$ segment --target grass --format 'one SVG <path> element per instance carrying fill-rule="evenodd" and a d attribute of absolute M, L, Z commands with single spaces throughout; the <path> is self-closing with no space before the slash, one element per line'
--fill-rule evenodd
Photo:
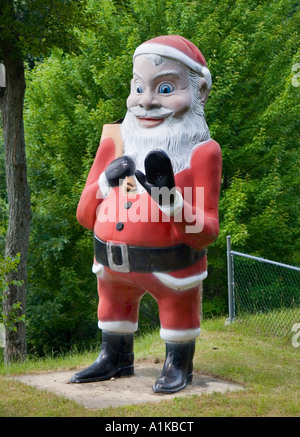
<path fill-rule="evenodd" d="M 202 332 L 197 342 L 194 364 L 195 370 L 207 375 L 215 376 L 241 384 L 245 387 L 245 391 L 222 394 L 216 393 L 199 396 L 176 397 L 171 401 L 156 403 L 150 403 L 92 411 L 62 397 L 7 379 L 11 375 L 76 368 L 77 366 L 88 365 L 95 359 L 98 353 L 73 354 L 63 357 L 49 357 L 45 359 L 28 359 L 25 363 L 8 366 L 0 365 L 0 417 L 216 417 L 220 416 L 235 417 L 300 417 L 300 348 L 293 347 L 291 341 L 256 333 L 248 328 L 237 323 L 229 326 L 224 326 L 224 319 L 203 321 Z M 157 332 L 136 338 L 135 347 L 136 361 L 149 360 L 164 360 L 164 345 Z"/>
<path fill-rule="evenodd" d="M 276 336 L 282 337 L 286 337 L 290 338 L 291 331 L 291 327 L 300 320 L 300 308 L 298 305 L 293 308 L 282 308 L 274 310 L 269 310 L 265 312 L 259 312 L 255 313 L 243 312 L 239 311 L 238 314 L 237 319 L 248 325 L 253 328 L 258 328 L 260 332 L 267 334 L 270 333 Z"/>

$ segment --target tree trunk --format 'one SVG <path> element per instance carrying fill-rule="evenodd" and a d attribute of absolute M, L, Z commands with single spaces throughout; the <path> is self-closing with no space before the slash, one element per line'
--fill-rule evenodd
<path fill-rule="evenodd" d="M 2 88 L 0 102 L 2 118 L 5 154 L 5 166 L 7 190 L 7 196 L 9 208 L 9 219 L 5 245 L 5 256 L 13 257 L 20 252 L 20 261 L 17 272 L 12 272 L 7 275 L 6 281 L 22 281 L 22 285 L 8 285 L 4 302 L 4 313 L 8 318 L 14 304 L 20 301 L 22 314 L 25 314 L 26 304 L 27 258 L 30 231 L 31 215 L 30 199 L 27 181 L 27 176 L 23 119 L 23 108 L 25 89 L 24 64 L 21 58 L 13 54 L 13 50 L 6 47 L 2 52 L 6 75 L 6 88 Z M 25 322 L 19 322 L 16 327 L 16 332 L 6 329 L 6 343 L 4 359 L 6 364 L 25 359 L 26 351 Z"/>

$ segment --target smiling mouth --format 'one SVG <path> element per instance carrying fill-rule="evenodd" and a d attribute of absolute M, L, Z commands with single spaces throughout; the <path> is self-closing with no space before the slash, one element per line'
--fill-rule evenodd
<path fill-rule="evenodd" d="M 160 124 L 164 121 L 166 117 L 153 118 L 141 117 L 137 117 L 139 124 L 143 127 L 154 127 Z"/>

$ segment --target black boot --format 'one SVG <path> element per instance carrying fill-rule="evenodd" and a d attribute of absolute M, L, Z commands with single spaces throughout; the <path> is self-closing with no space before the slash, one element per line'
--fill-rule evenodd
<path fill-rule="evenodd" d="M 134 368 L 133 361 L 134 363 L 133 344 L 133 334 L 118 334 L 105 331 L 102 331 L 102 343 L 99 356 L 95 362 L 87 368 L 73 375 L 70 380 L 71 383 L 82 383 L 107 380 L 113 377 L 132 376 L 134 373 Z"/>
<path fill-rule="evenodd" d="M 192 341 L 181 343 L 166 342 L 166 357 L 162 373 L 153 386 L 153 391 L 156 393 L 173 393 L 185 388 L 186 384 L 191 383 L 193 376 L 192 374 L 193 370 L 193 360 L 195 349 L 195 340 Z"/>

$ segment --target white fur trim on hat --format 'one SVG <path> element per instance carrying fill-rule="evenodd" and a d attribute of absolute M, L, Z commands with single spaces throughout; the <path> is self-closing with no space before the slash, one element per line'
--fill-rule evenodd
<path fill-rule="evenodd" d="M 212 85 L 211 75 L 208 69 L 204 66 L 196 62 L 184 53 L 181 51 L 173 47 L 161 44 L 151 43 L 142 43 L 135 51 L 133 57 L 134 60 L 136 56 L 150 54 L 155 54 L 160 55 L 172 60 L 178 61 L 182 63 L 194 71 L 202 75 L 206 79 L 208 84 L 208 88 L 210 89 Z"/>

